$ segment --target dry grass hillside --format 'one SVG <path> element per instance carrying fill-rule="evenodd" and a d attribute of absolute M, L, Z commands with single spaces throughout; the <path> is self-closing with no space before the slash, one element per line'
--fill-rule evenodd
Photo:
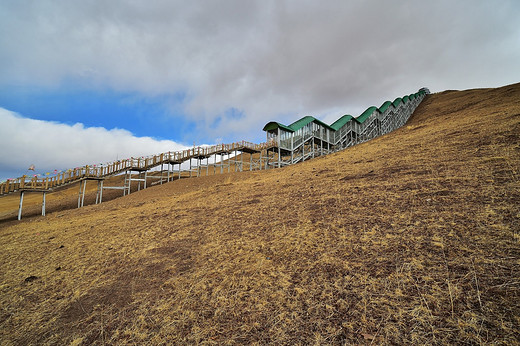
<path fill-rule="evenodd" d="M 175 181 L 104 203 L 79 209 L 56 211 L 45 216 L 0 223 L 0 342 L 5 345 L 52 344 L 177 344 L 194 343 L 217 344 L 412 344 L 479 343 L 520 344 L 520 84 L 495 89 L 448 91 L 427 97 L 406 126 L 390 134 L 329 156 L 281 169 L 257 172 L 235 173 Z"/>

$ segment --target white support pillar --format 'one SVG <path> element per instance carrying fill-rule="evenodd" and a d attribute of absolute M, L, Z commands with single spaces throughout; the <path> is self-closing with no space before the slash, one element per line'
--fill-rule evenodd
<path fill-rule="evenodd" d="M 161 163 L 161 172 L 160 185 L 164 184 L 163 183 L 163 163 Z"/>
<path fill-rule="evenodd" d="M 100 204 L 102 201 L 103 185 L 104 181 L 102 180 L 98 180 L 98 187 L 96 197 L 96 204 Z"/>
<path fill-rule="evenodd" d="M 22 212 L 23 202 L 24 192 L 23 190 L 20 194 L 20 199 L 18 215 L 18 220 L 21 220 Z"/>
<path fill-rule="evenodd" d="M 46 192 L 43 192 L 42 210 L 42 216 L 45 216 L 46 212 L 45 207 L 46 209 Z"/>
<path fill-rule="evenodd" d="M 79 208 L 83 207 L 84 203 L 85 192 L 86 188 L 86 184 L 87 180 L 82 180 L 84 181 L 80 181 L 80 186 L 78 200 L 78 208 Z"/>
<path fill-rule="evenodd" d="M 82 191 L 82 187 L 83 181 L 80 181 L 79 185 L 78 200 L 78 208 L 82 207 L 81 206 L 81 201 Z"/>
<path fill-rule="evenodd" d="M 131 190 L 131 181 L 129 176 L 129 172 L 127 169 L 125 173 L 124 191 L 123 196 L 129 195 Z"/>
<path fill-rule="evenodd" d="M 82 196 L 81 207 L 85 206 L 84 205 L 84 201 L 85 195 L 86 190 L 87 180 L 84 180 L 83 183 L 83 189 Z"/>

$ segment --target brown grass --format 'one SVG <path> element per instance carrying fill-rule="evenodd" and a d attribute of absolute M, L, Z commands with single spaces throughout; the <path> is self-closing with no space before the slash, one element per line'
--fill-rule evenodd
<path fill-rule="evenodd" d="M 520 84 L 502 88 L 445 92 L 427 97 L 406 126 L 390 134 L 339 153 L 282 169 L 257 172 L 235 173 L 175 181 L 98 205 L 0 225 L 0 339 L 3 344 L 126 344 L 195 343 L 218 344 L 403 344 L 487 343 L 518 344 L 520 336 Z"/>

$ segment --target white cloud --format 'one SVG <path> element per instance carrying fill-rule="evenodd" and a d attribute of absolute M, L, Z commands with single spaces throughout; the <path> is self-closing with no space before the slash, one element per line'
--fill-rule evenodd
<path fill-rule="evenodd" d="M 0 180 L 17 177 L 23 175 L 31 164 L 34 164 L 38 173 L 67 169 L 90 164 L 105 163 L 120 159 L 158 154 L 163 152 L 183 150 L 185 146 L 169 140 L 158 140 L 148 137 L 136 137 L 126 130 L 116 129 L 109 130 L 98 127 L 85 127 L 80 122 L 73 125 L 31 119 L 23 117 L 0 107 L 0 163 Z"/>

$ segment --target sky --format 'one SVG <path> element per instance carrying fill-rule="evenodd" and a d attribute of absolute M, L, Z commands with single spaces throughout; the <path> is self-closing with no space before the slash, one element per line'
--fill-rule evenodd
<path fill-rule="evenodd" d="M 359 115 L 367 108 L 414 92 L 426 86 L 433 92 L 500 86 L 520 82 L 520 0 L 445 0 L 427 1 L 405 0 L 328 0 L 320 1 L 248 0 L 196 1 L 48 0 L 20 1 L 0 0 L 0 181 L 29 173 L 27 167 L 34 165 L 38 174 L 130 157 L 150 155 L 205 144 L 229 143 L 242 140 L 259 143 L 265 141 L 264 125 L 271 120 L 289 124 L 308 114 L 331 124 L 343 114 Z"/>

